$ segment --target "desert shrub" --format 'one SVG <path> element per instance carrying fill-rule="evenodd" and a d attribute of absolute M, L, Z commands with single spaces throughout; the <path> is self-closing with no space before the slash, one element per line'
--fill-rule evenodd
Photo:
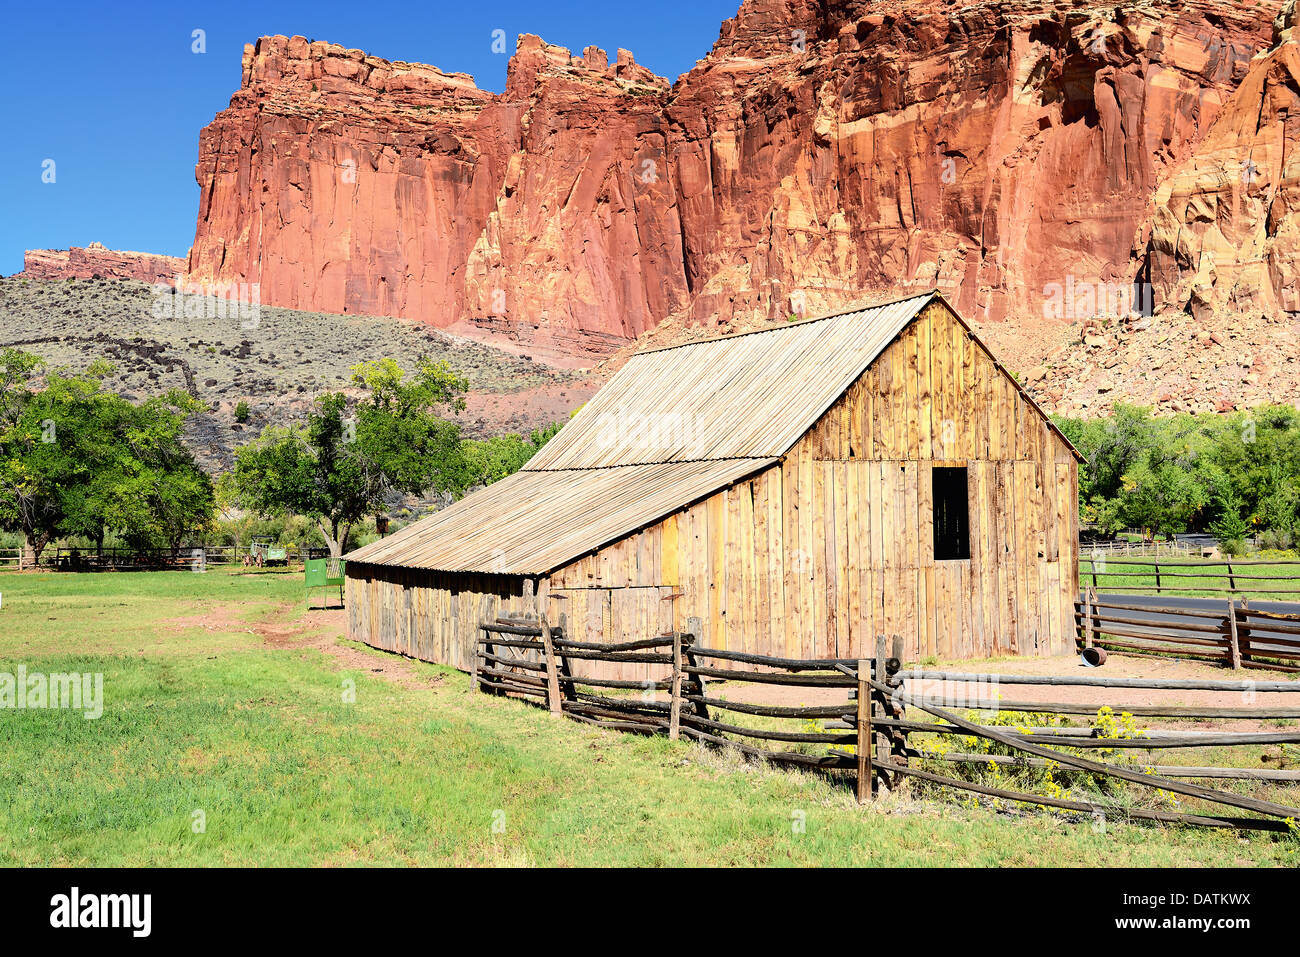
<path fill-rule="evenodd" d="M 1271 551 L 1284 552 L 1290 549 L 1294 541 L 1292 531 L 1283 529 L 1269 529 L 1260 533 L 1258 537 L 1258 545 L 1261 551 Z"/>

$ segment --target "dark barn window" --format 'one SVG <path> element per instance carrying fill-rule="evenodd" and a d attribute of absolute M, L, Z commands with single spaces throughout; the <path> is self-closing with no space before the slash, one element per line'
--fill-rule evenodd
<path fill-rule="evenodd" d="M 934 529 L 934 557 L 935 561 L 954 560 L 968 560 L 970 556 L 967 471 L 967 467 L 933 467 L 932 472 L 932 481 Z"/>

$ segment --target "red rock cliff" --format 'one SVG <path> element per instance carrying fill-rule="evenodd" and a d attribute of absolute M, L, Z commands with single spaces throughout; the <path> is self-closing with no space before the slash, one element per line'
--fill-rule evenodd
<path fill-rule="evenodd" d="M 1251 284 L 1269 287 L 1249 302 L 1276 307 L 1293 281 L 1288 252 L 1292 225 L 1283 143 L 1294 143 L 1294 41 L 1270 25 L 1277 8 L 1208 1 L 1121 6 L 1036 2 L 914 4 L 893 0 L 747 0 L 703 60 L 671 86 L 620 51 L 614 62 L 592 47 L 582 56 L 521 36 L 503 95 L 479 91 L 470 78 L 299 38 L 267 37 L 245 50 L 243 87 L 201 136 L 197 177 L 203 194 L 190 268 L 194 280 L 260 281 L 263 303 L 338 312 L 393 314 L 600 352 L 669 318 L 706 322 L 818 309 L 875 289 L 939 285 L 974 319 L 1042 317 L 1052 284 L 1151 281 L 1159 308 L 1230 308 Z M 1214 178 L 1246 152 L 1266 169 L 1266 184 L 1236 191 Z"/>
<path fill-rule="evenodd" d="M 73 247 L 67 250 L 27 250 L 24 256 L 24 269 L 19 275 L 25 278 L 44 280 L 55 280 L 69 278 L 86 279 L 95 277 L 119 279 L 133 279 L 151 283 L 171 282 L 186 271 L 186 259 L 147 253 L 111 250 L 94 241 L 84 248 Z"/>

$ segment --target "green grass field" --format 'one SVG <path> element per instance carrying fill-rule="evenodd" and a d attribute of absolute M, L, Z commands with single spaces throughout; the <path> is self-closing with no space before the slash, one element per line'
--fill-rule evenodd
<path fill-rule="evenodd" d="M 1127 560 L 1114 556 L 1091 557 L 1085 545 L 1080 565 L 1080 588 L 1094 586 L 1093 566 L 1096 570 L 1095 585 L 1098 593 L 1117 592 L 1132 594 L 1166 594 L 1183 597 L 1214 597 L 1226 599 L 1229 593 L 1267 600 L 1292 601 L 1300 600 L 1300 560 L 1291 560 L 1290 556 L 1276 558 L 1281 564 L 1250 564 L 1248 559 L 1234 560 L 1231 578 L 1222 560 L 1204 561 L 1184 557 L 1155 559 L 1147 556 Z M 1160 574 L 1158 580 L 1152 563 L 1158 561 Z"/>
<path fill-rule="evenodd" d="M 1277 865 L 1297 862 L 1296 840 L 1114 822 L 1097 834 L 1090 819 L 972 806 L 964 799 L 891 797 L 860 809 L 847 789 L 816 776 L 761 768 L 691 745 L 604 731 L 550 716 L 529 704 L 472 694 L 467 675 L 430 665 L 401 662 L 401 682 L 376 675 L 371 668 L 394 668 L 394 658 L 346 643 L 336 626 L 303 613 L 301 573 L 242 574 L 242 570 L 82 575 L 0 573 L 0 672 L 102 672 L 106 704 L 98 721 L 70 711 L 0 709 L 4 745 L 0 761 L 0 862 L 10 865 L 1096 865 Z"/>

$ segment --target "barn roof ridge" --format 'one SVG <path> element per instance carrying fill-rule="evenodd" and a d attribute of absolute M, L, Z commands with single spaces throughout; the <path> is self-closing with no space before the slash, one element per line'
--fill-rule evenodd
<path fill-rule="evenodd" d="M 709 456 L 690 458 L 675 458 L 668 462 L 661 460 L 649 460 L 633 462 L 625 462 L 588 466 L 562 466 L 546 468 L 534 468 L 526 470 L 532 472 L 592 472 L 606 469 L 639 467 L 677 463 L 696 463 L 733 462 L 745 460 L 764 461 L 772 459 L 772 455 L 760 454 L 753 455 Z"/>
<path fill-rule="evenodd" d="M 869 310 L 885 307 L 912 300 L 941 295 L 937 287 L 931 287 L 923 291 L 876 302 L 872 302 L 862 299 L 853 300 L 843 307 L 815 316 L 784 324 L 739 332 L 729 333 L 668 345 L 639 350 L 632 355 L 636 357 L 717 342 L 804 327 L 810 324 Z"/>

